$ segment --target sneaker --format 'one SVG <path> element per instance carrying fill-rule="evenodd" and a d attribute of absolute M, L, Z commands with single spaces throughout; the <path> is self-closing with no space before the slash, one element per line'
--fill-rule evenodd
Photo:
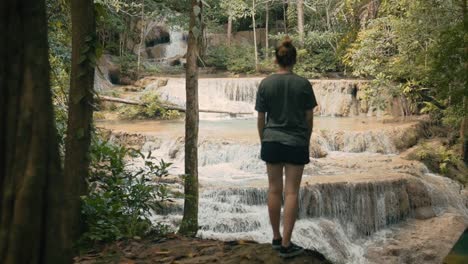
<path fill-rule="evenodd" d="M 272 242 L 272 248 L 275 250 L 280 250 L 282 242 L 282 238 L 278 238 L 280 239 L 273 239 Z"/>
<path fill-rule="evenodd" d="M 285 247 L 281 246 L 279 254 L 281 258 L 289 258 L 297 256 L 303 253 L 305 249 L 291 242 L 289 246 L 287 247 Z"/>

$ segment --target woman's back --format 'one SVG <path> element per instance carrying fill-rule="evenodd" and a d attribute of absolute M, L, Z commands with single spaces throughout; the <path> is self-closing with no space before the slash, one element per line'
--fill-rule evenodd
<path fill-rule="evenodd" d="M 293 73 L 286 73 L 282 74 L 274 74 L 264 79 L 259 86 L 256 103 L 256 111 L 267 113 L 267 120 L 262 141 L 265 142 L 278 142 L 286 145 L 295 146 L 307 146 L 309 143 L 308 132 L 308 128 L 306 120 L 306 111 L 314 108 L 317 104 L 310 82 L 308 80 Z"/>

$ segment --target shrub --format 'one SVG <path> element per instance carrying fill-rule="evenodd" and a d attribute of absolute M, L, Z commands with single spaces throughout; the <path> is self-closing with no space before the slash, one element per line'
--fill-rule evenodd
<path fill-rule="evenodd" d="M 225 45 L 221 45 L 214 47 L 210 47 L 207 51 L 204 61 L 205 65 L 218 68 L 225 69 L 234 73 L 251 73 L 255 71 L 255 66 L 254 47 L 250 45 L 243 44 L 241 45 L 235 45 L 229 46 Z"/>
<path fill-rule="evenodd" d="M 100 242 L 106 242 L 138 236 L 142 236 L 157 228 L 156 232 L 166 229 L 162 225 L 153 225 L 149 218 L 152 210 L 163 202 L 169 200 L 167 188 L 163 183 L 153 183 L 153 178 L 159 178 L 167 176 L 170 163 L 166 163 L 162 160 L 157 163 L 150 153 L 146 156 L 138 151 L 104 141 L 98 137 L 93 140 L 91 148 L 91 173 L 88 180 L 89 186 L 89 194 L 82 197 L 82 212 L 87 228 L 81 239 L 82 243 L 86 244 Z M 127 163 L 125 159 L 129 157 L 142 157 L 144 166 L 140 167 Z"/>
<path fill-rule="evenodd" d="M 127 53 L 124 54 L 124 55 L 117 57 L 117 62 L 120 66 L 120 70 L 121 72 L 122 78 L 128 77 L 131 80 L 135 80 L 138 78 L 137 63 L 137 56 L 133 54 Z"/>
<path fill-rule="evenodd" d="M 141 96 L 141 101 L 147 105 L 145 106 L 133 106 L 128 105 L 120 107 L 118 112 L 121 117 L 125 119 L 147 119 L 151 118 L 170 119 L 175 119 L 180 117 L 181 115 L 179 111 L 172 110 L 168 110 L 162 107 L 159 97 L 156 93 L 152 92 L 147 92 Z"/>
<path fill-rule="evenodd" d="M 296 46 L 297 52 L 297 63 L 294 69 L 296 73 L 307 78 L 316 78 L 331 72 L 336 72 L 342 70 L 340 59 L 336 53 L 335 49 L 332 45 L 337 42 L 340 35 L 336 33 L 313 31 L 309 31 L 304 37 L 304 44 L 301 48 L 299 44 L 299 36 L 296 34 L 290 36 L 293 40 Z M 286 36 L 283 34 L 279 34 L 271 38 L 275 40 L 280 41 Z M 270 53 L 274 56 L 274 52 Z"/>

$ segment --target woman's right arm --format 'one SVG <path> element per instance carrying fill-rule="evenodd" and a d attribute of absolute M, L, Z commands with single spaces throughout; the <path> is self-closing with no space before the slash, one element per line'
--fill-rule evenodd
<path fill-rule="evenodd" d="M 313 128 L 314 110 L 312 109 L 306 111 L 306 119 L 308 130 L 308 137 L 309 141 L 310 141 L 312 133 Z"/>
<path fill-rule="evenodd" d="M 263 133 L 265 126 L 265 112 L 258 112 L 257 125 L 258 133 L 261 141 L 263 137 Z"/>

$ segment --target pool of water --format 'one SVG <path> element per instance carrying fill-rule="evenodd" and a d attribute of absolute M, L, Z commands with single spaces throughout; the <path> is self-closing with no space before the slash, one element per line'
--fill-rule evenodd
<path fill-rule="evenodd" d="M 444 264 L 464 264 L 468 263 L 468 228 L 461 236 L 449 254 L 444 261 Z"/>
<path fill-rule="evenodd" d="M 236 119 L 200 120 L 199 131 L 199 137 L 246 140 L 257 140 L 256 118 L 245 118 L 243 119 Z M 104 120 L 96 122 L 97 126 L 110 129 L 116 132 L 139 133 L 149 135 L 173 137 L 184 136 L 184 119 L 179 120 L 172 120 L 168 121 L 164 120 L 116 121 Z M 394 127 L 396 125 L 402 125 L 411 124 L 412 120 L 400 120 L 397 122 L 390 122 L 386 119 L 375 117 L 349 117 L 345 118 L 323 117 L 315 117 L 314 122 L 314 131 L 324 130 L 343 131 L 356 131 L 375 130 Z"/>

